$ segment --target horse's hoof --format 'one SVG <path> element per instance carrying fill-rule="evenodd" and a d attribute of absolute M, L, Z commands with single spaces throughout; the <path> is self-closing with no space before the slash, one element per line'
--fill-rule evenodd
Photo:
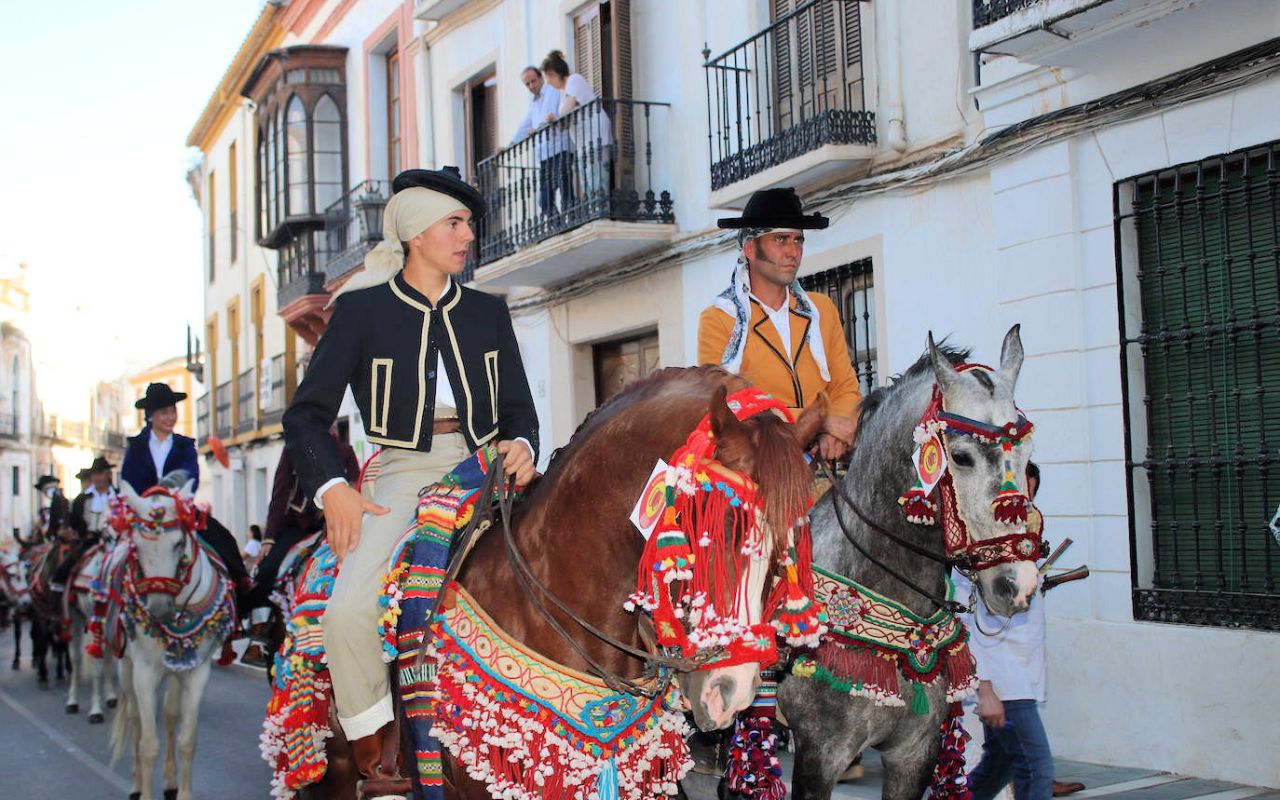
<path fill-rule="evenodd" d="M 177 800 L 178 793 L 178 789 L 174 788 L 175 789 L 165 789 L 163 793 L 164 800 Z"/>
<path fill-rule="evenodd" d="M 89 716 L 88 720 L 90 724 L 103 724 L 105 719 L 103 713 L 93 713 Z"/>
<path fill-rule="evenodd" d="M 129 795 L 129 800 L 141 800 L 141 792 L 131 792 Z"/>
<path fill-rule="evenodd" d="M 111 698 L 106 701 L 107 708 L 112 709 L 116 709 L 118 702 L 118 698 Z"/>
<path fill-rule="evenodd" d="M 79 707 L 77 703 L 70 703 L 66 705 L 65 710 L 66 713 L 71 715 L 78 714 L 79 710 Z"/>

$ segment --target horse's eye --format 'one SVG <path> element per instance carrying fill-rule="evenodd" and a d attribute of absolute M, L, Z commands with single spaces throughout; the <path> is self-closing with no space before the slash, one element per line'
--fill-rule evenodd
<path fill-rule="evenodd" d="M 973 467 L 975 463 L 973 457 L 969 453 L 961 451 L 952 454 L 952 460 L 955 465 L 959 467 L 968 468 Z"/>

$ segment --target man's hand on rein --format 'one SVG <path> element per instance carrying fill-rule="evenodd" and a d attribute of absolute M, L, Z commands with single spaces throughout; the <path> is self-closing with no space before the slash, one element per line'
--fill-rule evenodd
<path fill-rule="evenodd" d="M 499 442 L 497 446 L 498 452 L 504 456 L 504 470 L 507 476 L 514 475 L 518 486 L 526 486 L 532 481 L 536 473 L 536 466 L 533 460 L 531 449 L 522 441 L 504 440 Z"/>
<path fill-rule="evenodd" d="M 824 459 L 833 461 L 844 457 L 850 451 L 856 431 L 856 422 L 851 418 L 829 414 L 824 418 L 823 431 L 818 438 L 818 453 Z"/>
<path fill-rule="evenodd" d="M 356 547 L 359 542 L 363 513 L 382 515 L 389 513 L 390 509 L 367 500 L 360 492 L 345 483 L 339 483 L 328 489 L 322 497 L 326 529 L 326 536 L 332 550 L 340 561 Z"/>

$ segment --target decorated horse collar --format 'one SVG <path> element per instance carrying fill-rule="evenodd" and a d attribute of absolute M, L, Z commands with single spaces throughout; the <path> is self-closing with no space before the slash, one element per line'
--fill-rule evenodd
<path fill-rule="evenodd" d="M 1043 554 L 1044 547 L 1039 530 L 1027 529 L 1031 501 L 1022 488 L 1012 465 L 1014 449 L 1028 442 L 1035 427 L 1016 406 L 1017 418 L 1002 424 L 987 423 L 946 411 L 944 393 L 935 381 L 930 402 L 912 434 L 917 448 L 913 451 L 914 479 L 913 486 L 898 499 L 908 520 L 919 525 L 937 525 L 940 505 L 945 550 L 961 568 L 977 572 L 999 564 L 1033 559 Z M 977 541 L 970 536 L 968 523 L 961 514 L 955 495 L 954 482 L 949 468 L 950 452 L 944 432 L 973 438 L 985 444 L 999 445 L 1002 452 L 1001 486 L 990 508 L 996 521 L 1016 528 L 1010 535 Z M 956 367 L 958 372 L 977 370 L 989 373 L 994 371 L 985 365 L 965 363 Z M 935 491 L 940 495 L 940 502 L 934 501 Z"/>

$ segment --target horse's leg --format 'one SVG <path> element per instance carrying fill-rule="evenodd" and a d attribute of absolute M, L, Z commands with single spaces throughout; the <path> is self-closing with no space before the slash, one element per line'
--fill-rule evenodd
<path fill-rule="evenodd" d="M 177 674 L 171 676 L 166 684 L 163 705 L 163 712 L 166 734 L 165 756 L 162 774 L 165 800 L 171 800 L 176 793 L 178 748 L 177 743 L 177 731 L 181 715 L 187 675 Z"/>
<path fill-rule="evenodd" d="M 11 668 L 16 671 L 20 670 L 21 647 L 22 633 L 22 616 L 15 612 L 14 622 L 15 650 Z"/>
<path fill-rule="evenodd" d="M 144 654 L 140 652 L 133 659 L 133 683 L 132 687 L 137 716 L 137 735 L 135 743 L 135 761 L 137 773 L 135 787 L 140 791 L 139 800 L 154 800 L 152 776 L 159 749 L 156 717 L 157 689 L 164 676 L 163 668 L 159 666 L 160 655 L 155 653 Z M 147 659 L 148 654 L 154 656 L 156 663 L 150 663 Z M 142 644 L 141 636 L 134 644 Z"/>
<path fill-rule="evenodd" d="M 195 750 L 197 743 L 197 725 L 202 697 L 211 673 L 211 662 L 206 658 L 199 666 L 185 675 L 182 682 L 183 688 L 181 695 L 181 723 L 178 738 L 178 748 L 181 759 L 181 766 L 176 800 L 192 800 L 192 776 Z"/>
<path fill-rule="evenodd" d="M 90 617 L 83 604 L 77 606 L 74 625 L 77 632 L 73 646 L 76 650 L 80 663 L 88 666 L 86 671 L 91 695 L 91 701 L 89 719 L 90 724 L 101 724 L 105 718 L 103 712 L 103 684 L 106 679 L 105 656 L 100 658 L 89 655 L 85 650 L 86 641 L 90 635 L 87 626 Z"/>
<path fill-rule="evenodd" d="M 798 800 L 824 799 L 830 798 L 839 777 L 866 745 L 874 710 L 868 702 L 838 693 L 815 681 L 786 678 L 780 684 L 778 690 L 778 706 L 791 728 L 796 748 L 795 763 L 792 774 L 792 796 Z"/>
<path fill-rule="evenodd" d="M 65 711 L 69 714 L 75 714 L 79 713 L 78 696 L 79 684 L 82 677 L 85 658 L 81 647 L 82 643 L 79 627 L 73 618 L 71 625 L 71 640 L 68 647 L 71 661 L 71 668 L 69 676 Z"/>
<path fill-rule="evenodd" d="M 891 744 L 885 744 L 879 748 L 884 770 L 884 781 L 882 791 L 882 800 L 917 800 L 924 794 L 932 775 L 940 746 L 940 735 L 936 724 L 917 725 L 910 735 L 899 737 Z"/>
<path fill-rule="evenodd" d="M 118 694 L 122 682 L 116 669 L 112 669 L 117 663 L 112 647 L 108 646 L 104 647 L 104 653 L 101 662 L 102 679 L 107 708 L 112 709 L 116 708 L 118 703 Z"/>
<path fill-rule="evenodd" d="M 49 688 L 49 675 L 47 662 L 48 648 L 48 640 L 45 622 L 36 615 L 32 619 L 31 629 L 32 651 L 32 662 L 37 672 L 39 686 L 43 689 Z"/>

